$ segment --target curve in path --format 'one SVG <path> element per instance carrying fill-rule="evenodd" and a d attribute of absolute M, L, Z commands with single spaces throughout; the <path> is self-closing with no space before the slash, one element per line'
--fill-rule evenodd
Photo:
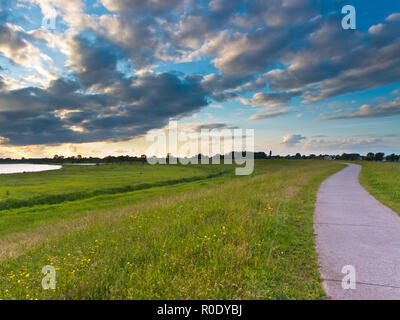
<path fill-rule="evenodd" d="M 323 182 L 318 192 L 314 220 L 314 227 L 316 235 L 316 246 L 320 268 L 324 288 L 328 297 L 332 299 L 400 299 L 400 217 L 393 211 L 372 197 L 359 183 L 358 178 L 361 166 L 349 163 L 346 168 L 330 177 Z M 342 273 L 342 268 L 347 265 L 354 266 L 356 279 L 355 289 L 343 289 L 342 281 L 346 274 Z"/>

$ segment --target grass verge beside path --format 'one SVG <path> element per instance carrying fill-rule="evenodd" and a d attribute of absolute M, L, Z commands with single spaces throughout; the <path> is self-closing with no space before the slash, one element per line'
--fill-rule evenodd
<path fill-rule="evenodd" d="M 365 187 L 368 192 L 381 202 L 391 208 L 400 215 L 400 163 L 383 162 L 385 163 L 377 162 L 372 162 L 362 161 L 364 162 L 357 162 L 362 165 L 362 168 L 360 176 L 360 183 Z"/>
<path fill-rule="evenodd" d="M 25 248 L 21 255 L 3 260 L 0 267 L 0 298 L 37 299 L 319 299 L 325 297 L 321 286 L 314 244 L 313 223 L 313 214 L 316 195 L 319 185 L 324 179 L 345 166 L 332 161 L 284 161 L 280 163 L 258 163 L 257 175 L 238 179 L 227 179 L 224 184 L 198 186 L 179 194 L 170 193 L 153 199 L 151 206 L 141 203 L 107 210 L 82 217 L 83 226 L 66 230 L 62 219 L 57 223 L 47 225 L 53 227 L 51 236 Z M 54 265 L 57 271 L 57 287 L 55 291 L 41 290 L 42 267 L 48 264 Z M 64 222 L 72 225 L 80 220 L 71 219 Z M 38 231 L 33 229 L 32 236 Z"/>

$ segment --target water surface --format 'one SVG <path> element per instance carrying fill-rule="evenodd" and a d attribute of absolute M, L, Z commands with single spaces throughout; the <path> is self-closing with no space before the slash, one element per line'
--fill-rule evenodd
<path fill-rule="evenodd" d="M 52 170 L 56 170 L 62 168 L 62 166 L 61 165 L 31 164 L 0 164 L 0 174 L 22 173 L 23 172 L 36 172 Z"/>

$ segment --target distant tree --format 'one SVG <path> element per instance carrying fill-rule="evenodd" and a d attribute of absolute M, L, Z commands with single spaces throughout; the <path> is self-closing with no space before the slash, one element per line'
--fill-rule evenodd
<path fill-rule="evenodd" d="M 360 160 L 361 158 L 360 154 L 352 153 L 351 154 L 343 153 L 341 157 L 340 155 L 340 160 L 352 160 L 350 161 Z"/>
<path fill-rule="evenodd" d="M 379 152 L 375 154 L 374 159 L 376 161 L 383 161 L 384 157 L 385 154 L 381 152 Z"/>
<path fill-rule="evenodd" d="M 375 156 L 375 154 L 371 152 L 367 154 L 365 160 L 369 161 L 373 161 Z"/>
<path fill-rule="evenodd" d="M 297 159 L 301 159 L 301 154 L 300 153 L 296 153 L 295 158 Z"/>
<path fill-rule="evenodd" d="M 394 162 L 398 162 L 399 160 L 400 155 L 399 157 L 399 155 L 396 155 L 392 153 L 391 155 L 386 156 L 386 160 L 389 161 Z"/>
<path fill-rule="evenodd" d="M 254 155 L 254 159 L 266 159 L 268 158 L 265 152 L 255 152 Z"/>

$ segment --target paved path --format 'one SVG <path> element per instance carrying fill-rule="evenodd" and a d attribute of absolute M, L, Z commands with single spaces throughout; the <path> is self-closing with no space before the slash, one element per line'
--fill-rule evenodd
<path fill-rule="evenodd" d="M 400 217 L 393 211 L 379 202 L 366 191 L 358 182 L 358 177 L 361 167 L 350 163 L 346 168 L 325 180 L 320 187 L 317 198 L 314 220 L 317 250 L 321 275 L 324 280 L 323 285 L 328 296 L 333 299 L 400 299 Z M 346 275 L 341 272 L 344 265 L 353 265 L 356 272 L 356 289 L 342 289 L 342 280 Z"/>

